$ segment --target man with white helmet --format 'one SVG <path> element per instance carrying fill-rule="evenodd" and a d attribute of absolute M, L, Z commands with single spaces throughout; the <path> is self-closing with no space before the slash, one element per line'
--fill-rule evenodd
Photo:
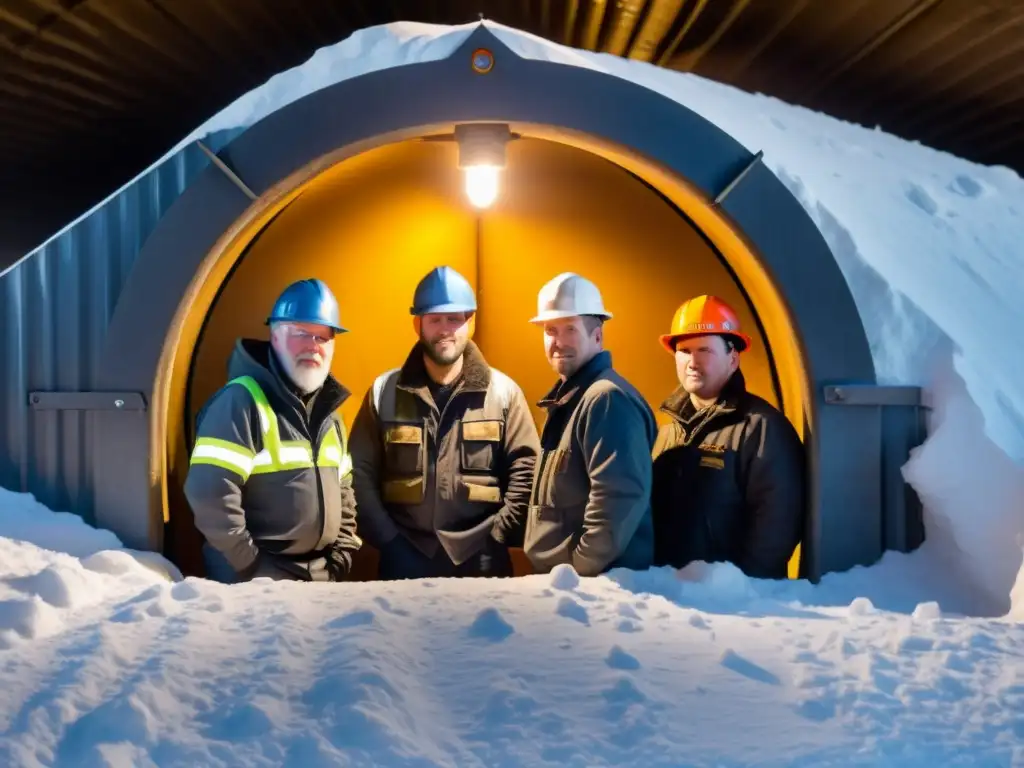
<path fill-rule="evenodd" d="M 402 367 L 379 375 L 369 390 L 353 425 L 352 445 L 360 534 L 380 552 L 379 577 L 385 579 L 461 576 L 512 576 L 509 546 L 517 546 L 527 509 L 539 439 L 524 394 L 511 378 L 490 366 L 471 339 L 477 300 L 466 278 L 446 265 L 430 271 L 417 286 L 411 311 L 418 340 Z"/>
<path fill-rule="evenodd" d="M 641 571 L 651 566 L 653 555 L 653 531 L 650 506 L 651 472 L 650 454 L 657 430 L 654 414 L 638 390 L 613 369 L 610 352 L 603 349 L 603 323 L 611 318 L 594 283 L 568 271 L 553 278 L 539 291 L 537 315 L 530 322 L 543 327 L 545 354 L 560 379 L 539 405 L 547 410 L 527 520 L 524 551 L 536 569 L 544 573 L 559 564 L 569 564 L 582 576 L 594 576 L 617 566 Z"/>
<path fill-rule="evenodd" d="M 207 540 L 204 556 L 208 578 L 226 582 L 245 581 L 254 577 L 307 581 L 341 581 L 349 572 L 353 555 L 362 545 L 356 534 L 355 505 L 345 427 L 336 411 L 350 394 L 330 373 L 336 335 L 346 331 L 340 324 L 338 304 L 325 282 L 309 278 L 292 283 L 281 293 L 265 323 L 270 327 L 270 340 L 239 339 L 228 364 L 228 383 L 212 396 L 197 417 L 197 435 L 184 488 L 199 530 Z"/>
<path fill-rule="evenodd" d="M 662 345 L 674 357 L 680 385 L 660 407 L 672 420 L 660 429 L 653 455 L 654 476 L 652 498 L 656 535 L 656 564 L 680 568 L 694 561 L 730 561 L 751 577 L 784 579 L 787 575 L 788 563 L 804 531 L 804 460 L 802 444 L 792 424 L 776 407 L 747 390 L 740 366 L 741 355 L 751 347 L 752 339 L 742 331 L 735 311 L 717 296 L 701 295 L 684 302 L 675 313 L 670 332 L 659 337 Z"/>

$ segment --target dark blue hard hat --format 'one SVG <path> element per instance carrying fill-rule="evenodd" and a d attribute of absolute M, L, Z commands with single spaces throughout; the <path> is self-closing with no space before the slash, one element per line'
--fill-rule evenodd
<path fill-rule="evenodd" d="M 477 308 L 475 295 L 471 285 L 463 276 L 449 266 L 442 266 L 434 269 L 423 278 L 416 287 L 411 314 L 416 316 L 431 313 L 475 312 Z"/>
<path fill-rule="evenodd" d="M 300 322 L 324 325 L 332 328 L 338 333 L 343 333 L 347 330 L 340 325 L 339 308 L 335 297 L 326 284 L 319 279 L 304 279 L 291 284 L 281 293 L 266 321 L 267 326 L 275 322 Z"/>

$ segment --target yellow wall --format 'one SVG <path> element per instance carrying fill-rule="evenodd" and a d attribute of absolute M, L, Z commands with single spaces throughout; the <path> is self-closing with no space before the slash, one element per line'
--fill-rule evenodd
<path fill-rule="evenodd" d="M 263 321 L 279 291 L 291 281 L 310 276 L 324 279 L 339 298 L 343 325 L 351 330 L 336 341 L 333 374 L 354 393 L 341 412 L 350 425 L 361 399 L 377 374 L 402 363 L 415 339 L 408 310 L 416 282 L 433 266 L 447 263 L 462 272 L 478 289 L 477 341 L 490 363 L 518 380 L 532 405 L 552 386 L 555 378 L 544 357 L 541 331 L 528 323 L 536 308 L 536 293 L 543 283 L 561 271 L 577 271 L 597 283 L 614 318 L 605 326 L 605 339 L 617 368 L 639 388 L 655 410 L 677 384 L 673 361 L 656 340 L 666 330 L 677 306 L 691 295 L 713 292 L 732 304 L 755 344 L 742 358 L 750 389 L 775 403 L 764 342 L 753 325 L 751 312 L 728 272 L 694 229 L 658 196 L 618 166 L 589 153 L 535 138 L 511 143 L 501 199 L 492 209 L 479 214 L 464 200 L 454 143 L 407 142 L 372 150 L 344 162 L 315 179 L 257 239 L 223 289 L 197 346 L 186 417 L 191 424 L 202 403 L 225 381 L 227 359 L 237 336 L 268 337 Z M 191 514 L 170 514 L 172 528 L 191 527 Z M 194 531 L 178 532 L 176 541 L 196 541 Z M 476 215 L 481 216 L 481 247 L 477 254 Z M 543 412 L 533 409 L 540 426 Z"/>
<path fill-rule="evenodd" d="M 597 282 L 614 317 L 604 329 L 617 368 L 640 388 L 654 409 L 676 385 L 673 361 L 657 342 L 680 302 L 695 293 L 714 292 L 734 305 L 756 344 L 742 359 L 751 389 L 775 402 L 763 342 L 753 329 L 750 311 L 729 274 L 690 225 L 642 184 L 611 163 L 564 145 L 523 139 L 511 145 L 501 201 L 481 215 L 481 249 L 476 256 L 476 212 L 464 201 L 453 143 L 411 142 L 375 150 L 349 160 L 317 179 L 254 243 L 216 303 L 198 346 L 190 396 L 190 418 L 224 380 L 226 360 L 238 335 L 266 338 L 265 317 L 281 288 L 296 279 L 313 275 L 326 281 L 338 297 L 343 323 L 351 331 L 337 340 L 333 373 L 355 394 L 341 411 L 349 423 L 374 375 L 402 363 L 415 339 L 408 311 L 416 281 L 435 264 L 451 264 L 478 287 L 477 340 L 491 364 L 514 376 L 533 403 L 554 383 L 553 374 L 544 357 L 540 330 L 529 324 L 540 285 L 560 271 L 574 270 Z"/>

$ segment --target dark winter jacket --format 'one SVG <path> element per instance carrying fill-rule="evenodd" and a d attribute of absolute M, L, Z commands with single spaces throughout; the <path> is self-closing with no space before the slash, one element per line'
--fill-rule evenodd
<path fill-rule="evenodd" d="M 541 455 L 537 463 L 524 551 L 538 571 L 545 572 L 562 563 L 571 564 L 580 575 L 592 576 L 618 566 L 642 571 L 652 565 L 653 533 L 650 505 L 651 479 L 651 449 L 657 432 L 654 414 L 640 393 L 612 368 L 610 352 L 602 352 L 566 381 L 558 385 L 538 404 L 549 412 L 541 435 Z"/>
<path fill-rule="evenodd" d="M 351 441 L 361 537 L 380 550 L 401 533 L 422 552 L 432 558 L 441 546 L 457 566 L 481 551 L 490 537 L 512 547 L 524 524 L 538 443 L 537 431 L 522 391 L 508 376 L 490 367 L 475 344 L 470 342 L 465 349 L 461 379 L 439 412 L 434 400 L 420 345 L 415 346 L 402 367 L 379 375 L 368 392 L 354 422 Z"/>
<path fill-rule="evenodd" d="M 360 546 L 355 523 L 355 499 L 351 484 L 351 460 L 347 453 L 344 427 L 336 411 L 350 394 L 331 375 L 313 398 L 301 399 L 281 369 L 268 342 L 244 339 L 237 342 L 229 364 L 229 382 L 209 400 L 197 419 L 197 437 L 184 490 L 194 513 L 197 528 L 244 579 L 260 576 L 321 581 L 333 580 L 346 573 L 351 564 L 351 556 Z M 240 377 L 251 377 L 265 396 L 272 413 L 263 414 L 252 392 L 242 383 L 230 383 Z M 274 425 L 282 445 L 275 464 L 272 450 Z"/>
<path fill-rule="evenodd" d="M 738 370 L 725 386 L 717 403 L 710 410 L 698 414 L 689 396 L 681 387 L 660 406 L 674 420 L 660 429 L 653 455 L 654 481 L 652 500 L 655 522 L 656 564 L 682 567 L 694 560 L 731 562 L 753 578 L 782 578 L 787 576 L 788 563 L 802 535 L 804 523 L 804 456 L 802 443 L 788 419 L 771 404 L 746 390 L 743 374 Z"/>

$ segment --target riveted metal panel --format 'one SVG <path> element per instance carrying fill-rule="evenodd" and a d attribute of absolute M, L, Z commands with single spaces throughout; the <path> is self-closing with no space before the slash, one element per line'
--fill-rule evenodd
<path fill-rule="evenodd" d="M 141 248 L 166 211 L 210 161 L 200 149 L 191 145 L 151 170 L 1 274 L 0 277 L 0 487 L 30 493 L 51 509 L 75 512 L 91 523 L 95 520 L 94 482 L 97 464 L 105 459 L 95 439 L 99 411 L 93 407 L 49 407 L 61 402 L 89 406 L 87 393 L 99 388 L 101 357 L 109 322 Z M 220 148 L 238 131 L 215 135 L 207 141 Z M 134 405 L 139 393 L 121 393 L 117 398 Z M 38 395 L 36 403 L 29 402 L 33 393 Z"/>

